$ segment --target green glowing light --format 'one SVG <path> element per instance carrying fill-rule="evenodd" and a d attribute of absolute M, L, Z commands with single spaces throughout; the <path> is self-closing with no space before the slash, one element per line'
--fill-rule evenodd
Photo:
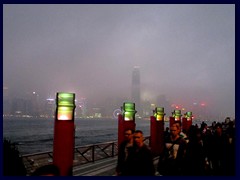
<path fill-rule="evenodd" d="M 125 102 L 123 106 L 124 111 L 135 111 L 135 103 L 129 102 Z"/>
<path fill-rule="evenodd" d="M 161 121 L 164 120 L 164 114 L 165 116 L 164 109 L 163 107 L 157 107 L 155 108 L 155 112 L 154 116 L 155 116 L 157 121 Z"/>
<path fill-rule="evenodd" d="M 133 112 L 125 112 L 124 115 L 124 120 L 129 121 L 129 120 L 133 120 L 134 118 L 135 113 Z"/>
<path fill-rule="evenodd" d="M 186 116 L 187 120 L 192 120 L 192 112 L 186 112 Z"/>
<path fill-rule="evenodd" d="M 59 92 L 61 93 L 57 93 L 57 102 L 56 100 L 57 108 L 57 119 L 60 120 L 73 120 L 74 111 L 75 107 L 75 94 L 73 93 L 67 93 Z"/>
<path fill-rule="evenodd" d="M 75 94 L 73 93 L 66 93 L 60 92 L 62 93 L 57 93 L 57 106 L 75 106 L 74 102 L 75 100 Z"/>
<path fill-rule="evenodd" d="M 175 117 L 175 120 L 178 121 L 180 120 L 182 115 L 181 114 L 181 110 L 174 110 L 173 117 Z"/>
<path fill-rule="evenodd" d="M 125 102 L 123 105 L 123 110 L 124 120 L 128 121 L 130 120 L 134 120 L 135 114 L 136 112 L 135 107 L 135 103 L 129 102 Z"/>

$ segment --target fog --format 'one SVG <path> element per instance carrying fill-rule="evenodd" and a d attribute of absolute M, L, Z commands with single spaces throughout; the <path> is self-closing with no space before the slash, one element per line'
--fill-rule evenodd
<path fill-rule="evenodd" d="M 75 4 L 51 5 L 3 4 L 3 85 L 8 88 L 11 96 L 22 96 L 30 92 L 37 92 L 42 98 L 55 97 L 55 93 L 60 91 L 75 92 L 77 98 L 83 97 L 98 104 L 112 104 L 108 100 L 115 99 L 129 100 L 131 96 L 132 70 L 134 66 L 140 66 L 141 88 L 141 99 L 156 103 L 155 99 L 160 95 L 164 95 L 170 104 L 180 104 L 187 107 L 196 102 L 206 104 L 208 111 L 225 116 L 235 117 L 235 4 L 216 4 L 196 5 L 178 4 L 174 5 L 166 4 L 139 5 L 135 4 L 117 5 L 97 4 L 93 5 Z"/>

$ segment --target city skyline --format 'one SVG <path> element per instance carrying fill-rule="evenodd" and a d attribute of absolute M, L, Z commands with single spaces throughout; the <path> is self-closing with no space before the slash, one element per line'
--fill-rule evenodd
<path fill-rule="evenodd" d="M 205 104 L 212 114 L 235 117 L 235 4 L 160 4 L 156 5 L 132 4 L 121 5 L 107 4 L 102 5 L 94 4 L 78 4 L 74 5 L 68 4 L 42 4 L 38 5 L 28 4 L 3 4 L 3 85 L 9 88 L 9 96 L 14 97 L 21 97 L 26 93 L 38 92 L 41 97 L 54 98 L 56 92 L 63 91 L 76 93 L 77 97 L 85 97 L 94 102 L 104 105 L 104 103 L 119 107 L 118 101 L 112 99 L 118 98 L 124 100 L 131 100 L 131 74 L 134 66 L 140 66 L 141 74 L 141 97 L 143 101 L 156 103 L 159 96 L 164 95 L 168 101 L 174 104 L 190 106 L 194 103 Z"/>
<path fill-rule="evenodd" d="M 159 95 L 155 101 L 145 101 L 141 99 L 141 104 L 135 102 L 133 98 L 139 98 L 136 95 L 129 99 L 121 99 L 121 97 L 115 97 L 115 99 L 109 99 L 108 104 L 93 103 L 87 98 L 80 97 L 75 99 L 75 106 L 76 104 L 75 114 L 76 118 L 85 118 L 83 117 L 100 118 L 108 117 L 116 118 L 115 111 L 119 113 L 122 106 L 124 102 L 134 102 L 136 107 L 137 113 L 137 117 L 147 118 L 153 115 L 153 111 L 157 107 L 163 107 L 165 110 L 166 118 L 167 120 L 174 110 L 180 110 L 183 117 L 186 112 L 190 111 L 194 114 L 194 118 L 201 120 L 221 120 L 226 118 L 224 114 L 217 115 L 217 116 L 210 112 L 209 108 L 206 104 L 199 102 L 195 102 L 191 105 L 181 104 L 177 104 L 168 101 L 165 95 Z M 3 100 L 4 107 L 3 108 L 3 114 L 5 118 L 10 116 L 17 117 L 38 117 L 47 118 L 54 117 L 55 112 L 56 108 L 56 97 L 52 98 L 48 98 L 39 96 L 36 92 L 28 93 L 28 96 L 20 97 L 9 97 L 8 91 L 5 91 L 9 88 L 4 87 Z M 132 83 L 135 84 L 137 79 L 137 87 L 138 96 L 140 93 L 141 89 L 138 89 L 140 85 L 140 73 L 139 69 L 134 67 L 132 79 Z M 235 119 L 234 115 L 229 117 L 232 119 Z"/>

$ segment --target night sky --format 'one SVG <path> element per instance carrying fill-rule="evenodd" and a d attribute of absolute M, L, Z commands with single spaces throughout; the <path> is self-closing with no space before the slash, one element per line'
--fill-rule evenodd
<path fill-rule="evenodd" d="M 75 92 L 77 98 L 85 97 L 90 100 L 107 103 L 108 98 L 120 98 L 127 99 L 131 97 L 131 82 L 133 67 L 139 65 L 141 78 L 141 96 L 142 100 L 154 101 L 157 96 L 164 94 L 169 102 L 189 106 L 195 102 L 205 103 L 211 111 L 233 117 L 235 116 L 235 4 L 175 4 L 141 4 L 110 5 L 104 4 L 64 4 L 60 5 L 54 4 L 22 4 L 16 5 L 7 3 L 3 7 L 3 85 L 9 88 L 11 96 L 23 96 L 30 92 L 37 92 L 42 98 L 55 97 L 55 92 L 62 91 Z"/>

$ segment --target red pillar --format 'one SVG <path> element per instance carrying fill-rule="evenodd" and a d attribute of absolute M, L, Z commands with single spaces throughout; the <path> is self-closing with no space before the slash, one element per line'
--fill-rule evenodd
<path fill-rule="evenodd" d="M 188 119 L 184 117 L 182 119 L 182 129 L 186 131 L 187 133 L 189 129 L 192 124 L 192 119 L 188 118 L 190 119 Z"/>
<path fill-rule="evenodd" d="M 151 124 L 150 125 L 150 144 L 151 150 L 154 156 L 158 156 L 159 155 L 163 152 L 164 146 L 164 121 L 157 121 L 155 117 L 153 116 L 151 116 L 150 119 Z"/>
<path fill-rule="evenodd" d="M 134 120 L 126 121 L 124 119 L 122 114 L 119 114 L 118 117 L 118 148 L 122 141 L 123 142 L 124 140 L 124 134 L 125 130 L 130 129 L 135 130 L 136 126 L 136 125 Z"/>
<path fill-rule="evenodd" d="M 74 157 L 74 145 L 75 147 L 74 140 L 74 121 L 72 120 L 55 120 L 54 131 L 53 153 L 53 164 L 57 166 L 59 168 L 61 177 L 62 176 L 71 176 L 72 174 L 73 163 Z"/>
<path fill-rule="evenodd" d="M 175 120 L 175 118 L 171 116 L 169 118 L 169 128 L 174 124 Z"/>

